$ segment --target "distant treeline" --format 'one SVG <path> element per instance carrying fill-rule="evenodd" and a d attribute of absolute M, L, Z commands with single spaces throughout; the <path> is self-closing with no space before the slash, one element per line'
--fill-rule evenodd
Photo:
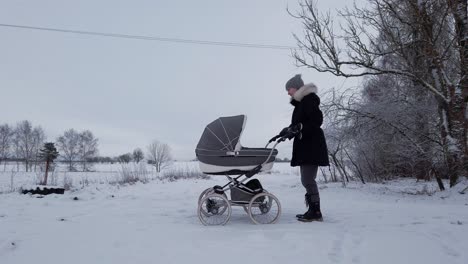
<path fill-rule="evenodd" d="M 136 148 L 132 153 L 127 153 L 114 157 L 99 157 L 98 140 L 90 130 L 78 131 L 72 128 L 65 131 L 55 139 L 49 142 L 55 145 L 59 153 L 57 162 L 67 163 L 69 171 L 90 171 L 93 163 L 128 163 L 133 161 L 137 163 L 145 159 L 144 153 L 140 148 Z M 25 120 L 12 125 L 6 123 L 0 125 L 0 166 L 3 164 L 4 171 L 8 162 L 16 162 L 18 167 L 22 163 L 27 171 L 35 171 L 39 169 L 42 162 L 39 152 L 46 142 L 47 137 L 41 126 L 33 127 L 31 121 Z M 147 162 L 155 167 L 158 172 L 169 164 L 172 160 L 171 150 L 169 146 L 154 139 L 147 147 Z"/>

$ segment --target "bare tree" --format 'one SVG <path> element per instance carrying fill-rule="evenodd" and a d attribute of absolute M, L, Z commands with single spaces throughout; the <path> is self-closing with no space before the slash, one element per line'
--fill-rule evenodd
<path fill-rule="evenodd" d="M 434 106 L 432 98 L 427 96 L 428 100 L 421 100 L 420 96 L 412 96 L 413 87 L 409 84 L 391 76 L 385 78 L 378 76 L 364 83 L 364 88 L 362 92 L 349 89 L 343 92 L 331 91 L 329 96 L 325 96 L 323 110 L 328 121 L 325 130 L 327 135 L 332 164 L 336 167 L 341 167 L 341 171 L 349 170 L 362 181 L 378 181 L 390 179 L 396 176 L 415 177 L 419 179 L 428 179 L 431 168 L 437 157 L 436 152 L 442 144 L 437 135 L 436 121 L 429 122 L 428 119 L 436 119 L 438 109 Z M 414 120 L 421 116 L 425 116 L 418 121 Z"/>
<path fill-rule="evenodd" d="M 147 147 L 147 151 L 148 151 L 147 155 L 148 163 L 152 164 L 156 169 L 157 172 L 159 172 L 170 164 L 172 160 L 171 150 L 169 146 L 156 140 L 155 140 Z"/>
<path fill-rule="evenodd" d="M 68 171 L 75 171 L 76 169 L 75 165 L 79 158 L 80 152 L 79 153 L 80 147 L 80 136 L 78 132 L 73 129 L 68 129 L 70 130 L 65 131 L 63 135 L 57 138 L 57 146 L 61 153 L 60 155 L 68 164 Z"/>
<path fill-rule="evenodd" d="M 17 132 L 16 127 L 13 131 L 13 134 L 11 139 L 13 148 L 11 152 L 12 158 L 13 156 L 16 162 L 16 171 L 19 171 L 20 161 L 21 153 L 20 144 L 20 140 L 16 133 Z"/>
<path fill-rule="evenodd" d="M 34 158 L 34 171 L 36 171 L 39 155 L 39 153 L 40 149 L 44 142 L 46 138 L 44 130 L 39 126 L 34 128 L 32 134 L 32 139 Z M 32 163 L 31 165 L 30 170 L 32 170 Z"/>
<path fill-rule="evenodd" d="M 93 133 L 88 130 L 86 130 L 79 134 L 79 156 L 82 163 L 82 167 L 83 171 L 89 171 L 91 168 L 89 164 L 88 165 L 88 160 L 98 155 L 98 139 L 94 137 Z"/>
<path fill-rule="evenodd" d="M 120 163 L 130 163 L 132 160 L 132 154 L 130 153 L 126 153 L 124 154 L 123 154 L 117 157 L 117 161 Z"/>
<path fill-rule="evenodd" d="M 0 165 L 3 160 L 4 164 L 4 172 L 6 169 L 6 160 L 9 158 L 12 141 L 13 130 L 8 124 L 4 124 L 0 126 Z"/>
<path fill-rule="evenodd" d="M 143 151 L 139 148 L 136 148 L 133 152 L 133 159 L 137 164 L 142 160 L 144 159 L 144 155 Z"/>
<path fill-rule="evenodd" d="M 32 168 L 32 163 L 36 158 L 36 149 L 38 145 L 37 142 L 41 140 L 39 137 L 39 132 L 40 128 L 34 128 L 34 130 L 30 121 L 25 120 L 17 124 L 14 135 L 15 135 L 16 140 L 14 141 L 17 145 L 17 152 L 18 156 L 17 158 L 21 159 L 24 163 L 27 172 Z"/>
<path fill-rule="evenodd" d="M 345 21 L 342 34 L 335 33 L 334 22 L 330 14 L 320 15 L 314 0 L 301 0 L 302 11 L 295 16 L 302 21 L 305 29 L 303 38 L 295 35 L 300 49 L 295 51 L 294 56 L 298 64 L 323 72 L 327 72 L 336 76 L 349 77 L 374 76 L 397 76 L 408 79 L 434 96 L 439 111 L 439 134 L 443 144 L 442 148 L 447 166 L 451 186 L 456 185 L 459 175 L 468 175 L 468 166 L 463 163 L 468 160 L 466 104 L 467 100 L 466 93 L 468 80 L 466 76 L 468 56 L 467 48 L 468 44 L 468 34 L 466 1 L 456 0 L 368 0 L 366 7 L 362 8 L 356 6 L 352 9 L 345 9 L 339 12 L 339 17 Z M 387 57 L 397 57 L 396 64 L 390 65 L 382 63 Z M 422 60 L 414 60 L 418 55 Z"/>

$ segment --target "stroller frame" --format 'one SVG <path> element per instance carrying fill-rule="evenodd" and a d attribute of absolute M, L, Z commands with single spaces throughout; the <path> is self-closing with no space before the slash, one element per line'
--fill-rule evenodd
<path fill-rule="evenodd" d="M 198 215 L 201 222 L 205 225 L 224 225 L 229 221 L 231 214 L 231 206 L 241 206 L 255 224 L 271 224 L 277 222 L 281 213 L 281 205 L 277 197 L 265 190 L 262 186 L 259 180 L 257 180 L 260 186 L 257 188 L 253 189 L 243 183 L 260 172 L 262 168 L 270 159 L 277 145 L 281 142 L 285 141 L 286 137 L 274 136 L 265 147 L 266 149 L 271 142 L 275 142 L 268 157 L 264 162 L 251 170 L 234 177 L 227 174 L 223 175 L 228 179 L 228 183 L 222 186 L 217 185 L 204 190 L 200 195 L 198 201 Z M 210 217 L 217 218 L 222 218 L 215 221 L 211 221 Z M 225 194 L 229 191 L 231 199 Z M 275 215 L 269 217 L 270 213 Z M 233 198 L 242 198 L 235 200 Z"/>

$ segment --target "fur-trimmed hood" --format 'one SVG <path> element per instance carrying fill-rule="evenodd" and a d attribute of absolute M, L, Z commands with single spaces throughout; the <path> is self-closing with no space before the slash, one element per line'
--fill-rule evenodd
<path fill-rule="evenodd" d="M 306 84 L 297 90 L 295 94 L 292 96 L 291 101 L 291 103 L 293 103 L 292 101 L 294 101 L 301 102 L 304 97 L 309 94 L 314 93 L 316 94 L 318 91 L 318 89 L 316 85 L 312 83 L 308 83 L 310 84 Z"/>

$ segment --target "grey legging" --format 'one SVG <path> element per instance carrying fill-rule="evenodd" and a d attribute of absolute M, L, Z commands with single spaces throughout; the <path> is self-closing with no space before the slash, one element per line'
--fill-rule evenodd
<path fill-rule="evenodd" d="M 311 201 L 313 202 L 317 202 L 320 200 L 318 187 L 315 179 L 316 179 L 317 174 L 318 170 L 318 166 L 314 165 L 302 165 L 301 167 L 300 165 L 301 179 L 302 185 L 305 187 L 306 191 L 311 197 Z"/>

